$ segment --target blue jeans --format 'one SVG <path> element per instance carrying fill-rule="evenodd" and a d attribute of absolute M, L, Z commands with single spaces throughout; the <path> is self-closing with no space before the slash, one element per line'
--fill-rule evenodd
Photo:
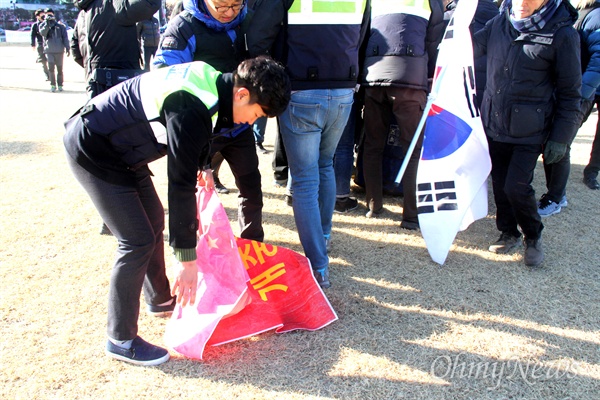
<path fill-rule="evenodd" d="M 348 120 L 336 149 L 334 157 L 334 167 L 336 186 L 336 198 L 342 198 L 350 196 L 350 183 L 354 161 L 354 155 L 355 133 L 356 121 L 355 117 L 356 113 L 356 103 L 352 106 Z"/>
<path fill-rule="evenodd" d="M 322 271 L 327 270 L 329 261 L 324 238 L 328 238 L 331 233 L 336 187 L 333 166 L 333 157 L 340 138 L 348 120 L 353 101 L 353 89 L 319 89 L 293 92 L 289 106 L 279 119 L 282 136 L 287 155 L 292 182 L 294 216 L 300 240 L 306 255 L 315 270 Z"/>
<path fill-rule="evenodd" d="M 256 144 L 261 144 L 264 142 L 264 138 L 266 129 L 267 121 L 267 117 L 259 117 L 254 123 L 252 127 L 255 140 Z"/>

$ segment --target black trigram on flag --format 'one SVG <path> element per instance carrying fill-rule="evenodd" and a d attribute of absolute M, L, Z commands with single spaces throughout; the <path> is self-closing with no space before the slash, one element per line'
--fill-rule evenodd
<path fill-rule="evenodd" d="M 454 181 L 433 182 L 433 189 L 431 183 L 424 183 L 418 184 L 417 191 L 417 198 L 418 214 L 432 213 L 436 211 L 448 211 L 457 210 L 458 206 L 455 185 Z"/>

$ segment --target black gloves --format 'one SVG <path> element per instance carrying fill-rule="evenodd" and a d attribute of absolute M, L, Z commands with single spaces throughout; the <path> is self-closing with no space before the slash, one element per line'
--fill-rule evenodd
<path fill-rule="evenodd" d="M 545 164 L 552 164 L 557 162 L 561 160 L 564 156 L 567 150 L 567 144 L 555 142 L 550 140 L 548 140 L 544 146 L 544 152 L 543 152 Z"/>

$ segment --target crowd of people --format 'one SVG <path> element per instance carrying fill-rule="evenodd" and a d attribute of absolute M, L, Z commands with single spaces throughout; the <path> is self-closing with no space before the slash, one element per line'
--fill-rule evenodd
<path fill-rule="evenodd" d="M 161 3 L 155 0 L 76 0 L 80 12 L 70 45 L 63 42 L 60 22 L 49 28 L 48 10 L 39 18 L 31 41 L 53 90 L 62 90 L 62 51 L 84 68 L 90 100 L 68 121 L 65 142 L 70 166 L 120 246 L 109 287 L 107 355 L 140 365 L 155 365 L 167 361 L 169 352 L 136 336 L 140 294 L 143 289 L 149 313 L 160 315 L 171 313 L 177 303 L 185 305 L 196 301 L 195 243 L 198 227 L 194 197 L 196 181 L 212 189 L 221 187 L 215 175 L 222 160 L 228 162 L 238 189 L 240 238 L 264 241 L 262 180 L 257 153 L 269 154 L 263 145 L 266 117 L 277 117 L 277 135 L 273 156 L 274 184 L 287 188 L 286 197 L 292 209 L 299 238 L 321 288 L 331 287 L 328 253 L 332 245 L 333 212 L 353 212 L 359 203 L 349 189 L 357 148 L 361 150 L 367 219 L 385 216 L 383 180 L 384 154 L 392 122 L 397 125 L 400 144 L 406 150 L 421 119 L 435 69 L 437 49 L 458 0 L 427 0 L 409 4 L 379 0 L 349 0 L 342 4 L 287 0 L 181 0 L 161 34 L 155 15 Z M 521 0 L 504 0 L 500 6 L 491 0 L 480 0 L 472 26 L 478 100 L 492 160 L 491 176 L 500 237 L 488 250 L 508 254 L 524 244 L 524 264 L 537 267 L 543 263 L 542 218 L 559 212 L 567 203 L 565 189 L 569 173 L 569 148 L 583 120 L 591 113 L 600 81 L 600 0 Z M 164 211 L 151 180 L 147 163 L 166 155 L 168 162 L 170 228 L 169 240 L 179 266 L 172 288 L 166 276 L 163 243 Z M 416 191 L 416 175 L 422 141 L 420 137 L 402 180 L 403 194 L 401 229 L 419 230 Z M 597 133 L 589 164 L 584 171 L 583 182 L 591 189 L 598 190 L 599 148 Z M 538 201 L 532 186 L 534 168 L 542 154 L 548 190 Z"/>

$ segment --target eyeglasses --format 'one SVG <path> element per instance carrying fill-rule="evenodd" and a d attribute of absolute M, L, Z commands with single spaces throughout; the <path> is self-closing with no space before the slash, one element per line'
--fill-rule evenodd
<path fill-rule="evenodd" d="M 224 13 L 230 10 L 234 10 L 232 11 L 238 12 L 245 7 L 245 3 L 238 4 L 230 6 L 216 6 L 214 2 L 215 1 L 210 0 L 215 10 L 219 13 Z"/>

